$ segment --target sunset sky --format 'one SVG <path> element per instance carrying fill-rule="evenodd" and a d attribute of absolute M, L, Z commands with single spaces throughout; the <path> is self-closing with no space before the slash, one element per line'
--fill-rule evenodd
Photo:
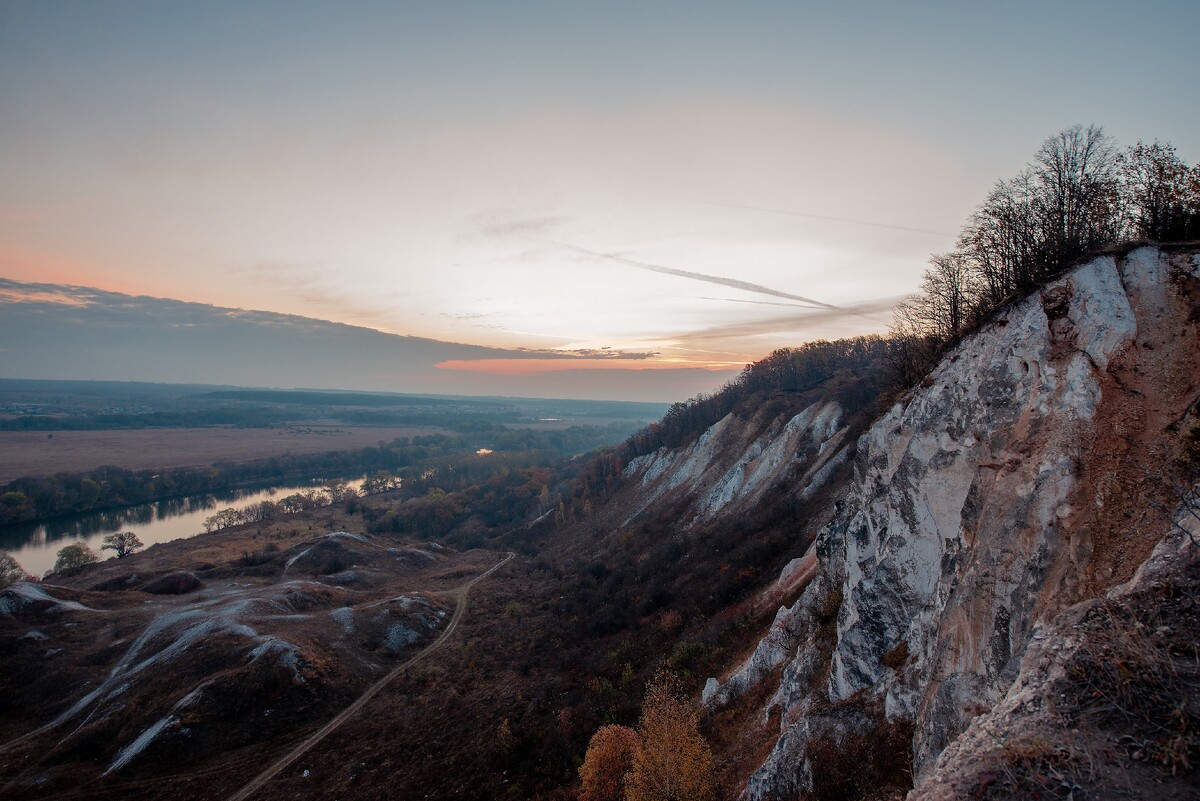
<path fill-rule="evenodd" d="M 438 370 L 513 377 L 545 372 L 536 394 L 588 394 L 565 383 L 587 368 L 620 375 L 621 391 L 661 400 L 706 387 L 779 345 L 886 329 L 891 305 L 915 288 L 928 255 L 952 247 L 955 232 L 994 182 L 1019 170 L 1046 137 L 1076 122 L 1100 124 L 1121 143 L 1169 139 L 1189 163 L 1200 159 L 1200 109 L 1195 58 L 1200 2 L 836 2 L 832 3 L 534 2 L 75 2 L 0 0 L 0 276 L 18 282 L 93 287 L 109 292 L 311 317 L 393 333 L 489 347 L 580 351 L 574 359 L 509 359 L 501 352 L 442 362 Z M 8 341 L 0 370 L 25 376 L 20 342 Z M 685 386 L 663 383 L 663 371 L 680 367 L 695 379 Z M 415 389 L 396 375 L 369 388 Z M 651 358 L 590 358 L 602 348 Z"/>

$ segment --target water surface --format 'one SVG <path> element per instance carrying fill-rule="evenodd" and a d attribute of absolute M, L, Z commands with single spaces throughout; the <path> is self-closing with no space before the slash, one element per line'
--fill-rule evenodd
<path fill-rule="evenodd" d="M 0 527 L 0 548 L 10 553 L 27 572 L 39 577 L 54 566 L 58 550 L 70 543 L 82 541 L 101 554 L 102 559 L 112 557 L 113 551 L 100 551 L 104 535 L 132 529 L 145 546 L 204 533 L 204 521 L 220 509 L 248 507 L 266 500 L 278 500 L 298 492 L 319 487 L 320 483 L 278 485 L 267 488 L 232 490 L 117 509 L 58 519 L 44 524 L 22 524 Z M 361 484 L 361 480 L 348 482 L 357 489 Z"/>

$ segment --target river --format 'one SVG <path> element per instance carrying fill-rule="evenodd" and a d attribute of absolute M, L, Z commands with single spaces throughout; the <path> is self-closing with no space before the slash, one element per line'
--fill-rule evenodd
<path fill-rule="evenodd" d="M 295 493 L 321 486 L 319 482 L 254 489 L 239 489 L 153 503 L 59 519 L 42 524 L 22 524 L 0 527 L 0 549 L 9 552 L 28 573 L 39 577 L 53 567 L 59 548 L 81 540 L 100 553 L 102 559 L 111 556 L 113 552 L 100 550 L 103 537 L 110 533 L 133 530 L 145 546 L 193 536 L 204 533 L 204 520 L 223 508 L 245 508 L 266 500 L 277 500 Z M 357 489 L 361 484 L 360 479 L 348 483 Z"/>

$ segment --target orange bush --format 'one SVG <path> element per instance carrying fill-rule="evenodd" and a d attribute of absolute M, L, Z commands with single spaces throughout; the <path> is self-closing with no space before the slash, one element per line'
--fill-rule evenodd
<path fill-rule="evenodd" d="M 579 801 L 621 801 L 624 796 L 624 780 L 632 765 L 633 756 L 639 745 L 638 735 L 630 728 L 618 725 L 609 725 L 601 728 L 592 736 L 587 749 L 584 762 L 580 769 L 582 788 Z"/>

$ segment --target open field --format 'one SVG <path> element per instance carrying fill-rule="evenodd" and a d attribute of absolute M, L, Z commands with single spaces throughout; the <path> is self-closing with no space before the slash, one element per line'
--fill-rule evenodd
<path fill-rule="evenodd" d="M 223 427 L 114 430 L 0 432 L 0 484 L 24 476 L 43 476 L 63 472 L 87 471 L 104 465 L 113 465 L 131 470 L 205 466 L 218 462 L 243 462 L 291 453 L 298 454 L 363 448 L 396 438 L 438 433 L 443 430 L 431 427 L 358 427 L 305 425 L 285 428 L 227 428 Z"/>

